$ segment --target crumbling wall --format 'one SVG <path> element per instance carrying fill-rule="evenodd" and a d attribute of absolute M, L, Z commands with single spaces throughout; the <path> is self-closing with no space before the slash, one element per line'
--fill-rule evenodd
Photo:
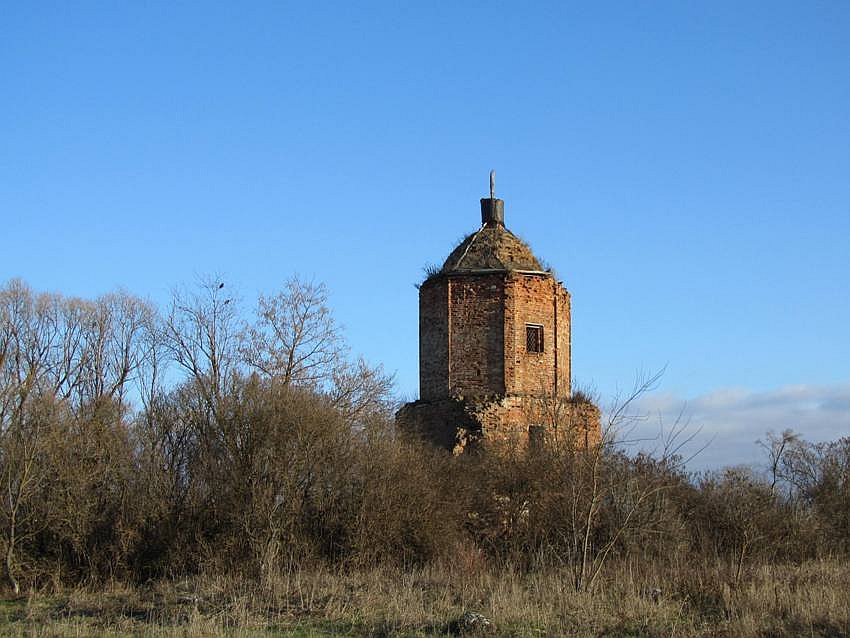
<path fill-rule="evenodd" d="M 570 402 L 570 293 L 549 273 L 502 271 L 442 274 L 426 280 L 420 288 L 420 400 L 406 405 L 396 414 L 399 427 L 440 447 L 458 452 L 480 444 L 528 443 L 530 431 L 536 439 L 558 439 L 589 446 L 599 440 L 599 410 L 593 405 Z M 543 352 L 528 352 L 526 334 L 528 324 L 543 327 Z"/>
<path fill-rule="evenodd" d="M 414 435 L 436 446 L 458 454 L 481 445 L 529 445 L 529 433 L 538 433 L 547 444 L 567 444 L 581 446 L 595 445 L 599 442 L 601 429 L 599 409 L 591 403 L 562 400 L 555 404 L 546 405 L 540 398 L 513 396 L 492 396 L 486 397 L 445 399 L 433 401 L 418 401 L 404 405 L 396 415 L 396 422 L 401 431 Z"/>

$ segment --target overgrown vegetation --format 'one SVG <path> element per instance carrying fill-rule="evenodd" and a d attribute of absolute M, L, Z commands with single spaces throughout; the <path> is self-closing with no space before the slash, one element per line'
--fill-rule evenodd
<path fill-rule="evenodd" d="M 17 599 L 0 607 L 0 631 L 3 635 L 54 636 L 332 636 L 450 636 L 464 633 L 459 622 L 465 610 L 476 610 L 493 621 L 493 635 L 526 638 L 541 636 L 573 636 L 581 638 L 621 636 L 717 636 L 737 638 L 772 636 L 846 636 L 850 622 L 850 581 L 846 567 L 836 562 L 818 562 L 797 566 L 761 566 L 753 571 L 745 585 L 731 587 L 723 570 L 714 567 L 703 570 L 660 571 L 637 561 L 618 563 L 597 593 L 574 593 L 553 570 L 522 572 L 510 569 L 469 569 L 469 565 L 439 565 L 401 570 L 387 567 L 353 571 L 322 567 L 283 573 L 266 585 L 225 576 L 208 576 L 131 586 L 116 582 L 94 589 L 74 588 Z"/>
<path fill-rule="evenodd" d="M 436 264 L 428 263 L 423 268 L 423 280 L 415 285 L 418 290 L 424 285 L 440 277 L 443 273 L 442 267 Z"/>
<path fill-rule="evenodd" d="M 304 635 L 447 634 L 459 613 L 472 608 L 489 615 L 502 635 L 672 635 L 846 635 L 850 632 L 847 559 L 850 548 L 850 439 L 811 445 L 789 432 L 767 436 L 765 475 L 737 467 L 697 476 L 688 475 L 672 441 L 657 455 L 630 455 L 618 448 L 616 435 L 632 401 L 651 380 L 613 408 L 601 446 L 573 446 L 569 427 L 556 428 L 548 444 L 533 451 L 518 447 L 454 458 L 398 436 L 392 426 L 391 379 L 379 368 L 352 357 L 331 316 L 324 287 L 291 279 L 279 294 L 260 298 L 251 317 L 243 316 L 228 287 L 215 280 L 176 294 L 165 313 L 123 292 L 88 301 L 35 292 L 16 280 L 0 289 L 0 533 L 6 591 L 13 597 L 3 611 L 8 626 L 27 634 L 42 622 L 58 623 L 55 632 L 190 630 L 201 636 L 231 629 L 304 631 Z M 112 597 L 125 596 L 119 613 Z"/>

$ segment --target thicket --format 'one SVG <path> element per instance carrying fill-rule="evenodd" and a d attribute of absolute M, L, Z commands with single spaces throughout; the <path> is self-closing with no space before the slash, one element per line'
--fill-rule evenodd
<path fill-rule="evenodd" d="M 399 435 L 392 426 L 392 380 L 381 368 L 352 357 L 330 312 L 325 287 L 293 279 L 275 296 L 261 297 L 248 317 L 225 285 L 213 280 L 175 294 L 170 307 L 160 313 L 147 302 L 120 291 L 91 301 L 34 292 L 17 279 L 0 288 L 0 544 L 7 587 L 134 582 L 208 573 L 270 581 L 286 569 L 331 565 L 339 569 L 449 565 L 473 572 L 489 567 L 525 571 L 556 568 L 568 574 L 575 590 L 590 591 L 611 563 L 680 570 L 701 563 L 737 582 L 761 564 L 847 556 L 850 546 L 850 439 L 813 445 L 788 432 L 766 437 L 766 472 L 737 468 L 690 476 L 672 439 L 655 454 L 626 454 L 616 437 L 644 383 L 610 410 L 602 445 L 589 449 L 571 445 L 568 427 L 554 427 L 547 445 L 531 450 L 518 446 L 454 457 Z"/>

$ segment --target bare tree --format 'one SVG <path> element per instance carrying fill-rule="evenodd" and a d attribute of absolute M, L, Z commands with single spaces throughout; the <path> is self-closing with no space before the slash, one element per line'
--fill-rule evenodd
<path fill-rule="evenodd" d="M 332 405 L 339 410 L 347 423 L 361 423 L 368 415 L 382 412 L 389 408 L 389 398 L 392 391 L 394 380 L 392 376 L 385 373 L 381 365 L 371 366 L 360 357 L 356 362 L 341 361 L 333 372 L 332 383 L 329 393 Z"/>
<path fill-rule="evenodd" d="M 258 301 L 257 322 L 247 330 L 247 340 L 243 347 L 244 356 L 249 365 L 265 375 L 279 379 L 285 385 L 303 385 L 320 386 L 330 380 L 339 364 L 347 355 L 347 348 L 327 304 L 328 293 L 325 284 L 301 281 L 296 275 L 286 282 L 283 290 L 271 297 L 261 296 Z"/>
<path fill-rule="evenodd" d="M 63 360 L 63 333 L 60 322 L 61 308 L 61 298 L 55 295 L 36 295 L 21 281 L 13 280 L 0 293 L 0 316 L 2 335 L 0 339 L 0 408 L 0 428 L 5 429 L 18 417 L 30 399 L 42 394 L 53 394 L 54 390 L 62 385 L 65 374 L 63 368 L 72 367 Z"/>
<path fill-rule="evenodd" d="M 850 549 L 850 482 L 850 437 L 844 437 L 830 442 L 811 443 L 797 439 L 789 443 L 782 457 L 781 479 L 792 487 L 801 505 L 813 510 L 819 520 L 822 531 L 827 536 L 825 544 L 832 549 Z"/>
<path fill-rule="evenodd" d="M 213 278 L 206 278 L 201 280 L 196 291 L 174 291 L 171 309 L 163 325 L 163 341 L 174 360 L 183 371 L 187 372 L 212 413 L 216 414 L 239 363 L 238 348 L 241 337 L 236 307 L 233 296 L 224 290 L 224 284 Z"/>
<path fill-rule="evenodd" d="M 590 441 L 586 435 L 586 424 L 582 418 L 576 418 L 576 406 L 566 399 L 551 398 L 548 406 L 537 410 L 538 415 L 544 415 L 549 435 L 547 450 L 557 480 L 546 482 L 558 486 L 552 496 L 553 528 L 559 529 L 569 551 L 575 589 L 582 592 L 593 589 L 609 556 L 631 533 L 658 525 L 650 518 L 661 514 L 657 501 L 675 483 L 669 479 L 684 463 L 677 453 L 696 435 L 685 431 L 684 424 L 678 421 L 664 437 L 654 455 L 643 454 L 632 460 L 618 450 L 630 436 L 636 424 L 646 417 L 636 409 L 639 399 L 657 386 L 664 370 L 654 374 L 638 376 L 631 391 L 624 396 L 615 398 L 607 412 L 598 441 Z M 600 529 L 604 518 L 608 529 Z"/>
<path fill-rule="evenodd" d="M 777 484 L 781 477 L 785 456 L 790 447 L 799 440 L 799 436 L 790 429 L 787 429 L 778 434 L 771 431 L 767 432 L 765 442 L 760 439 L 755 442 L 764 449 L 768 456 L 768 470 L 770 474 L 770 489 L 775 494 Z"/>
<path fill-rule="evenodd" d="M 47 295 L 35 296 L 24 283 L 14 280 L 0 291 L 0 475 L 3 493 L 0 506 L 4 546 L 4 571 L 7 582 L 16 594 L 20 589 L 15 567 L 17 546 L 33 533 L 34 513 L 31 506 L 50 468 L 43 458 L 51 423 L 53 396 L 45 387 L 45 380 L 54 368 L 51 355 L 60 341 L 54 310 L 57 305 L 57 297 Z"/>
<path fill-rule="evenodd" d="M 370 411 L 385 408 L 393 383 L 392 377 L 384 372 L 381 366 L 371 367 L 362 359 L 350 361 L 348 347 L 328 306 L 328 293 L 324 284 L 303 281 L 296 276 L 287 281 L 282 291 L 271 297 L 260 296 L 256 322 L 247 328 L 242 353 L 247 364 L 268 378 L 273 378 L 284 387 L 295 386 L 307 387 L 326 392 L 334 406 L 340 410 L 349 422 L 355 422 Z"/>
<path fill-rule="evenodd" d="M 0 518 L 3 523 L 4 559 L 4 573 L 7 581 L 15 594 L 19 593 L 20 587 L 16 574 L 16 554 L 18 546 L 39 532 L 44 521 L 39 521 L 37 509 L 33 507 L 50 472 L 50 465 L 47 456 L 50 435 L 53 429 L 55 405 L 48 398 L 34 402 L 29 402 L 19 416 L 17 422 L 7 429 L 0 440 L 0 467 L 3 494 Z"/>
<path fill-rule="evenodd" d="M 129 384 L 145 363 L 149 352 L 146 347 L 147 334 L 152 330 L 154 311 L 150 305 L 124 292 L 106 294 L 97 299 L 91 307 L 89 316 L 90 322 L 86 337 L 88 348 L 88 382 L 91 386 L 88 393 L 89 401 L 104 398 L 114 399 L 120 407 L 124 405 Z"/>

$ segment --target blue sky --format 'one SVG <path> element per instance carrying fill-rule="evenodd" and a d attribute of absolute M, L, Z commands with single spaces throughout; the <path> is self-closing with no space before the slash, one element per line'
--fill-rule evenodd
<path fill-rule="evenodd" d="M 417 282 L 426 263 L 441 263 L 458 239 L 478 224 L 478 198 L 488 193 L 487 171 L 497 169 L 497 193 L 506 200 L 506 223 L 556 269 L 573 295 L 574 377 L 604 396 L 632 383 L 636 370 L 667 368 L 656 407 L 689 400 L 707 425 L 720 418 L 710 397 L 726 396 L 721 427 L 759 437 L 766 423 L 733 403 L 754 396 L 800 397 L 787 388 L 807 388 L 803 407 L 832 406 L 817 436 L 850 435 L 850 409 L 834 410 L 836 387 L 850 397 L 850 258 L 850 3 L 562 3 L 447 2 L 443 3 L 0 3 L 0 278 L 22 277 L 35 288 L 91 297 L 119 286 L 164 305 L 173 287 L 206 273 L 220 273 L 249 302 L 260 292 L 273 293 L 293 272 L 327 283 L 335 312 L 355 350 L 397 374 L 399 392 L 410 395 L 417 391 Z M 800 422 L 791 408 L 766 420 L 780 430 Z M 739 445 L 717 435 L 715 448 L 746 458 Z"/>

